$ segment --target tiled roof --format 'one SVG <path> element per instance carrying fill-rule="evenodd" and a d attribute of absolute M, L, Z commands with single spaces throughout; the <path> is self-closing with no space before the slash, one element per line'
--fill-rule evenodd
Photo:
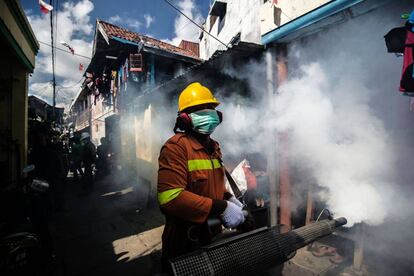
<path fill-rule="evenodd" d="M 156 48 L 167 51 L 173 53 L 189 57 L 196 59 L 200 59 L 196 54 L 189 50 L 180 48 L 165 42 L 143 35 L 125 29 L 106 22 L 99 20 L 99 23 L 102 27 L 106 34 L 109 38 L 116 37 L 137 43 L 141 41 L 144 43 L 144 46 Z"/>

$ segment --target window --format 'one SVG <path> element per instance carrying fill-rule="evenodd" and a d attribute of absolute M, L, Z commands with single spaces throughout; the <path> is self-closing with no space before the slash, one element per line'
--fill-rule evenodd
<path fill-rule="evenodd" d="M 210 31 L 218 16 L 218 34 L 222 30 L 225 24 L 225 18 L 227 7 L 227 3 L 222 1 L 216 0 L 213 4 L 211 8 L 210 16 Z"/>

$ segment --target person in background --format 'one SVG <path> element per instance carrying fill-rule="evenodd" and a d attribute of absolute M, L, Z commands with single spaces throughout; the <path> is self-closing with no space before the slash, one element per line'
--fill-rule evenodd
<path fill-rule="evenodd" d="M 78 136 L 73 136 L 70 140 L 71 146 L 70 144 L 71 152 L 71 161 L 72 167 L 71 169 L 73 173 L 76 180 L 78 180 L 78 173 L 82 178 L 83 176 L 83 171 L 81 166 L 82 160 L 82 147 L 80 143 L 79 138 Z"/>
<path fill-rule="evenodd" d="M 105 137 L 102 137 L 100 140 L 101 144 L 97 147 L 97 162 L 96 162 L 98 173 L 100 176 L 104 176 L 108 174 L 109 173 L 108 154 L 110 154 L 109 145 Z"/>
<path fill-rule="evenodd" d="M 93 186 L 93 164 L 95 164 L 96 160 L 96 150 L 95 145 L 91 142 L 89 133 L 85 132 L 82 132 L 80 140 L 82 148 L 82 162 L 85 170 L 84 172 L 84 176 L 82 180 L 83 186 L 84 191 L 88 193 L 92 192 Z"/>

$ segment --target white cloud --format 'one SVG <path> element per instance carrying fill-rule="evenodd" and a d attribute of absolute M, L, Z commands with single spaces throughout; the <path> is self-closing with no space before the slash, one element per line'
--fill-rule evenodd
<path fill-rule="evenodd" d="M 199 29 L 196 25 L 190 22 L 186 17 L 181 14 L 179 14 L 175 21 L 174 25 L 175 31 L 175 37 L 170 40 L 163 40 L 174 45 L 178 45 L 182 41 L 180 40 L 198 41 Z M 199 9 L 196 4 L 196 0 L 180 0 L 177 5 L 177 6 L 181 11 L 198 24 L 201 25 L 204 19 Z"/>
<path fill-rule="evenodd" d="M 139 30 L 143 24 L 141 21 L 134 19 L 127 19 L 126 22 L 127 27 L 137 30 Z"/>
<path fill-rule="evenodd" d="M 146 28 L 148 29 L 154 21 L 155 19 L 154 17 L 148 14 L 145 14 L 144 17 L 146 24 Z"/>
<path fill-rule="evenodd" d="M 112 16 L 106 20 L 109 22 L 115 25 L 122 26 L 133 31 L 138 31 L 144 24 L 143 22 L 137 19 L 131 19 L 130 16 L 125 16 L 125 14 L 122 18 L 119 14 Z"/>
<path fill-rule="evenodd" d="M 76 3 L 70 2 L 66 2 L 62 5 L 62 9 L 58 11 L 57 31 L 54 38 L 56 47 L 66 48 L 60 44 L 60 41 L 65 41 L 74 48 L 76 54 L 87 56 L 91 56 L 93 33 L 93 26 L 89 15 L 94 7 L 93 3 L 88 0 L 83 0 Z M 57 86 L 57 103 L 67 105 L 76 94 L 80 85 L 79 81 L 84 73 L 79 71 L 79 63 L 83 63 L 86 68 L 90 60 L 58 50 L 55 50 L 56 59 L 55 64 L 55 70 Z M 33 76 L 30 80 L 29 93 L 39 96 L 50 103 L 52 102 L 52 89 L 51 85 L 44 87 L 52 77 L 51 48 L 41 43 L 39 53 L 36 59 L 36 66 Z M 28 16 L 29 21 L 39 41 L 50 44 L 50 19 L 49 15 L 44 15 L 34 14 Z M 62 90 L 61 86 L 70 87 Z"/>
<path fill-rule="evenodd" d="M 111 16 L 108 20 L 108 22 L 114 24 L 121 23 L 122 21 L 121 17 L 118 15 L 113 15 L 115 16 Z"/>

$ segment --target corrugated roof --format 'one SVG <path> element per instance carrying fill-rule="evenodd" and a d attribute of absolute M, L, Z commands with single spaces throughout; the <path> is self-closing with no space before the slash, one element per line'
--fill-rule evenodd
<path fill-rule="evenodd" d="M 150 47 L 159 49 L 164 50 L 168 52 L 185 56 L 199 60 L 200 59 L 196 54 L 189 50 L 180 48 L 176 46 L 170 44 L 147 36 L 133 32 L 118 26 L 109 23 L 101 20 L 98 21 L 102 27 L 106 34 L 109 38 L 116 37 L 127 40 L 133 42 L 138 43 L 142 41 L 146 47 Z"/>

